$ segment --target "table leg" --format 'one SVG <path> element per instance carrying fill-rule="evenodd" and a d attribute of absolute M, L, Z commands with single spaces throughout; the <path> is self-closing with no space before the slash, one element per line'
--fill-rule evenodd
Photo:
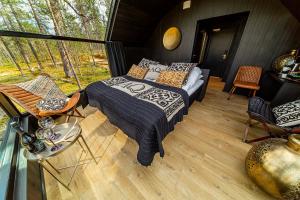
<path fill-rule="evenodd" d="M 83 136 L 81 134 L 80 136 L 87 149 L 94 160 L 97 165 L 96 157 L 95 159 L 95 157 L 87 144 Z"/>
<path fill-rule="evenodd" d="M 44 162 L 39 162 L 44 169 L 56 180 L 68 190 L 71 191 L 71 189 L 59 179 L 42 163 Z"/>
<path fill-rule="evenodd" d="M 84 152 L 86 152 L 86 151 L 83 146 L 79 140 L 77 140 L 77 141 Z"/>
<path fill-rule="evenodd" d="M 45 160 L 50 167 L 51 165 L 51 169 L 52 168 L 59 174 L 60 174 L 59 170 L 54 167 L 48 160 Z"/>
<path fill-rule="evenodd" d="M 71 181 L 72 181 L 76 171 L 79 165 L 80 165 L 80 161 L 82 157 L 84 151 L 82 151 L 80 155 L 78 162 L 77 160 L 75 167 L 74 165 L 74 169 L 72 173 L 72 174 L 68 183 L 68 187 L 70 185 Z"/>

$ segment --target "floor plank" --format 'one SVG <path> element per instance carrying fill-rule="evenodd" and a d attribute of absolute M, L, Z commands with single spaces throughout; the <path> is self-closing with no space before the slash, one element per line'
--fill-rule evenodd
<path fill-rule="evenodd" d="M 83 111 L 89 116 L 80 122 L 85 136 L 93 152 L 98 156 L 104 155 L 98 164 L 92 163 L 80 167 L 76 173 L 69 192 L 53 179 L 50 175 L 45 172 L 46 187 L 48 199 L 62 200 L 87 199 L 128 199 L 132 200 L 153 199 L 220 199 L 224 200 L 229 199 L 246 200 L 259 199 L 266 200 L 272 198 L 262 191 L 249 180 L 244 169 L 244 159 L 251 146 L 241 142 L 247 118 L 247 97 L 234 95 L 230 101 L 226 100 L 228 94 L 221 91 L 224 84 L 214 77 L 210 82 L 205 99 L 201 103 L 195 102 L 191 107 L 188 114 L 183 121 L 177 124 L 175 130 L 168 135 L 163 142 L 166 157 L 162 158 L 156 155 L 152 165 L 148 167 L 141 166 L 136 160 L 137 144 L 126 136 L 122 131 L 110 124 L 105 115 L 93 108 L 88 107 Z M 58 166 L 74 163 L 80 152 L 79 146 L 75 145 L 65 152 L 49 161 Z M 260 127 L 253 127 L 250 131 L 250 139 L 265 134 Z M 64 180 L 68 180 L 71 170 L 65 170 L 61 175 Z"/>

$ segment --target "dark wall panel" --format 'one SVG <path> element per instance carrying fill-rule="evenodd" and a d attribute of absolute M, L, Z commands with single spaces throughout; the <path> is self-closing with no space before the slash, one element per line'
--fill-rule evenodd
<path fill-rule="evenodd" d="M 266 70 L 270 69 L 271 64 L 275 57 L 289 50 L 300 46 L 300 25 L 297 20 L 279 0 L 193 0 L 191 9 L 186 10 L 182 10 L 182 4 L 180 3 L 175 7 L 160 21 L 145 47 L 151 48 L 151 57 L 164 63 L 168 63 L 178 61 L 185 62 L 189 62 L 191 58 L 197 21 L 203 19 L 247 11 L 251 11 L 238 49 L 226 82 L 226 91 L 230 88 L 238 66 L 246 64 L 260 65 Z M 182 41 L 179 47 L 173 51 L 165 50 L 162 45 L 162 39 L 164 31 L 171 26 L 176 26 L 180 28 L 182 32 Z"/>

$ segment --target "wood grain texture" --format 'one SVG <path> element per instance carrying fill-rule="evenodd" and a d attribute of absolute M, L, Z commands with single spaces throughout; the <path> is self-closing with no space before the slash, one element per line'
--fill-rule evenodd
<path fill-rule="evenodd" d="M 117 128 L 110 124 L 105 115 L 91 107 L 87 107 L 84 112 L 89 116 L 81 122 L 83 133 L 93 152 L 98 156 L 106 152 L 98 165 L 93 162 L 86 166 L 80 167 L 70 186 L 72 191 L 68 191 L 45 172 L 47 194 L 49 200 L 72 199 L 128 199 L 132 200 L 153 199 L 168 199 L 172 200 L 195 199 L 211 200 L 209 199 L 264 200 L 272 199 L 251 182 L 247 176 L 244 167 L 244 159 L 251 146 L 241 142 L 247 118 L 246 110 L 247 106 L 247 98 L 235 95 L 230 102 L 226 100 L 227 94 L 219 90 L 221 83 L 214 77 L 208 89 L 206 96 L 201 103 L 195 102 L 191 107 L 188 115 L 184 117 L 184 120 L 176 125 L 175 130 L 168 135 L 163 142 L 166 157 L 162 158 L 156 155 L 151 166 L 143 167 L 136 160 L 138 145 Z M 80 153 L 79 145 L 75 145 L 59 156 L 49 160 L 57 166 L 69 165 L 74 162 Z M 262 129 L 253 127 L 250 131 L 251 137 L 264 135 Z M 66 170 L 61 174 L 67 181 L 70 174 L 70 170 Z M 107 147 L 113 137 L 111 145 Z"/>

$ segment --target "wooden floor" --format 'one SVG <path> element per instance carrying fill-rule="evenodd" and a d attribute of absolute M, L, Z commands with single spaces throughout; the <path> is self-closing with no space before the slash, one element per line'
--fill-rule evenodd
<path fill-rule="evenodd" d="M 205 99 L 201 103 L 195 102 L 182 122 L 176 125 L 175 130 L 166 137 L 163 143 L 166 155 L 162 158 L 156 155 L 151 167 L 142 167 L 136 160 L 137 144 L 118 129 L 109 123 L 106 117 L 100 112 L 90 107 L 84 110 L 89 116 L 81 122 L 83 133 L 96 156 L 104 155 L 97 166 L 93 161 L 88 165 L 80 167 L 76 173 L 73 181 L 70 186 L 72 191 L 68 191 L 57 182 L 45 171 L 45 175 L 47 195 L 49 200 L 70 199 L 103 199 L 107 200 L 116 199 L 124 199 L 137 200 L 147 199 L 151 200 L 162 199 L 172 200 L 197 199 L 208 200 L 212 199 L 263 200 L 272 199 L 251 182 L 247 176 L 244 167 L 244 161 L 247 153 L 251 146 L 241 142 L 247 118 L 246 110 L 247 106 L 247 97 L 233 96 L 230 101 L 226 100 L 228 94 L 221 91 L 221 83 L 213 78 L 209 85 Z M 75 145 L 67 151 L 51 160 L 57 166 L 61 166 L 74 163 L 80 152 L 80 147 Z M 249 133 L 253 137 L 265 134 L 260 128 L 252 128 Z M 71 174 L 69 170 L 65 170 L 62 174 L 62 179 L 67 180 Z"/>

